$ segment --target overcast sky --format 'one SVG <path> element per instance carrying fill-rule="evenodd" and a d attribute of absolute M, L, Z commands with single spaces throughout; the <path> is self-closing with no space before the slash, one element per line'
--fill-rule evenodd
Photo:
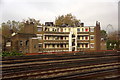
<path fill-rule="evenodd" d="M 64 15 L 69 13 L 73 13 L 72 14 L 77 17 L 76 18 L 81 20 L 82 23 L 83 21 L 86 26 L 95 26 L 95 22 L 98 21 L 102 22 L 101 23 L 101 27 L 102 29 L 106 29 L 107 25 L 110 24 L 114 27 L 114 30 L 117 30 L 118 24 L 118 1 L 120 0 L 0 0 L 0 11 L 2 14 L 0 13 L 0 19 L 1 17 L 0 23 L 5 22 L 9 20 L 23 21 L 21 20 L 25 19 L 29 18 L 27 17 L 38 19 L 36 20 L 40 20 L 40 22 L 44 24 L 45 22 L 50 21 L 50 22 L 55 20 L 56 17 L 60 15 Z"/>

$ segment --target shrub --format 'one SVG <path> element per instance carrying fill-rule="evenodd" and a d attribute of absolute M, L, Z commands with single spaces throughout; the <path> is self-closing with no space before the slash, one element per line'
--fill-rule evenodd
<path fill-rule="evenodd" d="M 23 54 L 22 53 L 18 53 L 14 51 L 10 52 L 3 51 L 5 52 L 1 52 L 0 55 L 1 56 L 3 57 L 8 56 L 22 56 Z"/>

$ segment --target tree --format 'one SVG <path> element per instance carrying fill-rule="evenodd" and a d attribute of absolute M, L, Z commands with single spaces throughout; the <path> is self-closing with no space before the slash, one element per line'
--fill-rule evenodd
<path fill-rule="evenodd" d="M 107 38 L 107 34 L 105 30 L 101 30 L 101 39 L 106 40 Z"/>
<path fill-rule="evenodd" d="M 118 49 L 119 51 L 120 47 L 120 44 L 119 46 L 120 42 L 118 34 L 118 31 L 114 31 L 114 32 L 109 33 L 107 43 L 107 48 L 110 49 Z"/>
<path fill-rule="evenodd" d="M 18 22 L 13 20 L 13 21 L 8 20 L 6 23 L 2 23 L 2 35 L 7 38 L 10 38 L 12 33 L 15 33 L 13 32 L 17 33 L 21 30 L 23 23 L 22 22 Z"/>
<path fill-rule="evenodd" d="M 41 25 L 40 20 L 37 20 L 33 18 L 28 18 L 28 20 L 27 21 L 35 23 L 33 24 L 35 25 L 38 26 L 36 25 Z"/>
<path fill-rule="evenodd" d="M 40 25 L 41 25 L 39 20 L 37 20 L 33 18 L 28 18 L 28 20 L 24 20 L 22 21 L 24 22 L 14 21 L 15 20 L 11 21 L 9 19 L 6 23 L 2 23 L 2 35 L 7 38 L 10 38 L 12 33 L 15 33 L 13 32 L 17 33 L 22 32 L 24 29 L 24 23 L 25 25 L 26 21 L 30 22 L 28 23 L 33 22 L 35 26 Z"/>
<path fill-rule="evenodd" d="M 80 20 L 76 19 L 75 15 L 74 17 L 70 12 L 70 14 L 58 16 L 55 21 L 55 25 L 62 26 L 62 25 L 73 26 L 80 26 Z"/>
<path fill-rule="evenodd" d="M 117 41 L 118 39 L 118 31 L 116 31 L 109 33 L 108 37 L 110 39 L 108 40 L 113 40 Z"/>
<path fill-rule="evenodd" d="M 23 24 L 20 25 L 22 26 L 19 32 L 20 33 L 24 33 L 25 24 L 33 24 L 35 33 L 37 30 L 37 26 L 40 25 L 41 25 L 40 20 L 37 20 L 33 18 L 28 18 L 27 20 L 23 20 L 22 24 L 23 22 Z"/>
<path fill-rule="evenodd" d="M 2 36 L 4 36 L 6 38 L 12 37 L 11 36 L 12 33 L 9 25 L 5 23 L 2 23 Z"/>

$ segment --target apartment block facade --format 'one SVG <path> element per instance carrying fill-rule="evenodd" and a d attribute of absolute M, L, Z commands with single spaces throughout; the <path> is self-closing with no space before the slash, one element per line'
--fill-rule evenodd
<path fill-rule="evenodd" d="M 84 26 L 82 25 L 78 27 L 79 26 L 74 27 L 62 26 L 55 26 L 51 25 L 37 26 L 36 29 L 33 23 L 28 24 L 25 24 L 24 28 L 25 28 L 23 33 L 21 33 L 13 35 L 11 44 L 11 49 L 14 49 L 18 51 L 18 52 L 27 53 L 34 53 L 51 52 L 55 52 L 72 51 L 83 51 L 96 50 L 100 50 L 100 23 L 98 22 L 97 21 L 95 26 Z M 38 31 L 33 31 L 35 29 Z"/>
<path fill-rule="evenodd" d="M 48 26 L 38 26 L 37 29 L 38 30 L 37 35 L 39 42 L 40 52 L 54 52 L 69 51 L 79 51 L 94 50 L 100 50 L 100 23 L 98 22 L 96 22 L 96 26 L 87 26 L 71 27 L 64 27 Z"/>

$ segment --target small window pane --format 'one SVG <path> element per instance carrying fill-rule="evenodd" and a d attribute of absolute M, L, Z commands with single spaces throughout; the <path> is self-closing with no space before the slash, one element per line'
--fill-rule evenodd
<path fill-rule="evenodd" d="M 91 35 L 90 38 L 92 40 L 94 40 L 94 35 Z"/>
<path fill-rule="evenodd" d="M 90 44 L 90 47 L 93 48 L 94 48 L 94 44 Z"/>
<path fill-rule="evenodd" d="M 24 45 L 23 44 L 22 40 L 21 42 L 20 40 L 20 46 Z"/>
<path fill-rule="evenodd" d="M 42 28 L 38 28 L 38 31 L 42 31 Z"/>
<path fill-rule="evenodd" d="M 77 31 L 80 32 L 80 29 L 78 27 Z"/>
<path fill-rule="evenodd" d="M 90 31 L 93 32 L 94 32 L 94 28 L 90 28 Z"/>
<path fill-rule="evenodd" d="M 88 32 L 88 28 L 86 28 L 85 31 Z"/>

